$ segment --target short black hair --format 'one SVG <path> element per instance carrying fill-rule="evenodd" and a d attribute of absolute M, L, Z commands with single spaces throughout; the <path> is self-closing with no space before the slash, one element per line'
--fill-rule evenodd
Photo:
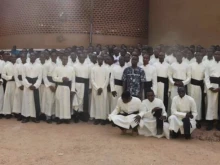
<path fill-rule="evenodd" d="M 121 96 L 122 99 L 129 99 L 131 97 L 131 93 L 128 91 L 124 91 Z"/>

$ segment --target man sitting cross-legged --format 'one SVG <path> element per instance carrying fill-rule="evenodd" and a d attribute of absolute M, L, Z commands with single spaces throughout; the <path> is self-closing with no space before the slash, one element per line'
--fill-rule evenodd
<path fill-rule="evenodd" d="M 126 92 L 123 92 L 121 97 L 118 100 L 116 108 L 113 111 L 109 116 L 109 120 L 114 122 L 113 123 L 116 125 L 122 130 L 122 134 L 126 134 L 126 131 L 131 128 L 132 128 L 132 135 L 137 135 L 137 126 L 138 124 L 134 121 L 134 117 L 138 114 L 140 109 L 141 101 L 140 99 L 136 97 L 132 97 L 129 91 L 124 91 Z"/>

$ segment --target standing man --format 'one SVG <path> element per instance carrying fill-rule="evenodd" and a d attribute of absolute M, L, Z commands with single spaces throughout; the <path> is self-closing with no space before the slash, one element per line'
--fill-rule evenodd
<path fill-rule="evenodd" d="M 25 123 L 29 121 L 29 117 L 33 118 L 33 122 L 39 123 L 39 116 L 41 111 L 40 106 L 39 88 L 41 84 L 42 80 L 42 66 L 36 60 L 36 55 L 35 53 L 31 53 L 30 56 L 30 63 L 28 63 L 24 64 L 24 68 L 22 73 L 22 77 L 24 88 L 23 98 L 22 105 L 22 113 L 21 113 L 23 117 L 22 123 Z"/>
<path fill-rule="evenodd" d="M 145 99 L 147 95 L 146 92 L 147 91 L 150 89 L 151 89 L 155 92 L 153 93 L 157 93 L 157 73 L 155 67 L 150 64 L 149 65 L 150 57 L 150 56 L 146 54 L 143 57 L 143 66 L 141 67 L 144 71 L 145 72 L 146 82 L 144 82 L 144 91 Z"/>
<path fill-rule="evenodd" d="M 187 95 L 186 96 L 185 88 L 183 87 L 178 87 L 178 95 L 174 97 L 172 101 L 171 112 L 172 115 L 170 116 L 168 120 L 170 125 L 169 128 L 169 129 L 171 132 L 171 137 L 173 138 L 177 138 L 178 136 L 179 130 L 181 134 L 184 134 L 186 139 L 190 139 L 192 131 L 196 128 L 196 121 L 195 121 L 197 114 L 196 104 L 193 98 Z"/>
<path fill-rule="evenodd" d="M 177 89 L 179 87 L 184 87 L 184 85 L 187 89 L 187 86 L 190 82 L 191 77 L 191 73 L 189 65 L 188 65 L 182 61 L 183 57 L 182 52 L 177 52 L 175 56 L 176 56 L 177 60 L 177 62 L 175 62 L 171 65 L 168 73 L 169 75 L 169 80 L 171 84 L 171 101 L 177 94 L 178 96 Z"/>
<path fill-rule="evenodd" d="M 158 58 L 159 56 L 159 62 L 154 63 L 154 65 L 152 65 L 156 68 L 157 76 L 157 94 L 156 94 L 158 98 L 162 100 L 165 106 L 167 112 L 168 108 L 168 94 L 169 86 L 168 71 L 170 66 L 165 60 L 165 54 L 162 52 L 160 52 Z"/>
<path fill-rule="evenodd" d="M 110 110 L 112 111 L 110 113 L 114 110 L 117 104 L 118 99 L 121 95 L 123 91 L 123 84 L 122 77 L 125 67 L 126 69 L 124 57 L 122 55 L 119 59 L 119 65 L 114 66 L 114 68 L 112 68 L 110 79 L 111 93 L 112 93 Z"/>
<path fill-rule="evenodd" d="M 45 87 L 44 92 L 43 90 L 42 101 L 42 112 L 44 112 L 46 116 L 46 121 L 48 124 L 52 123 L 52 116 L 55 115 L 55 97 L 56 85 L 52 78 L 54 72 L 57 65 L 56 63 L 57 57 L 57 56 L 56 52 L 52 52 L 50 56 L 50 60 L 47 63 L 43 69 L 43 79 Z"/>
<path fill-rule="evenodd" d="M 87 122 L 89 119 L 89 98 L 90 74 L 90 67 L 86 62 L 85 60 L 86 58 L 85 54 L 80 53 L 78 57 L 79 62 L 76 64 L 74 66 L 75 73 L 76 79 L 75 78 L 76 84 L 76 94 L 75 98 L 77 98 L 78 104 L 74 109 L 78 111 L 74 116 L 75 116 L 74 121 L 76 122 L 80 121 L 78 120 L 80 119 Z"/>
<path fill-rule="evenodd" d="M 189 95 L 195 100 L 197 108 L 197 112 L 198 114 L 196 118 L 197 122 L 197 128 L 201 128 L 200 120 L 205 119 L 205 100 L 204 87 L 205 71 L 205 67 L 203 63 L 202 62 L 202 57 L 203 59 L 202 53 L 198 52 L 195 54 L 196 62 L 190 64 L 191 70 L 191 81 L 189 85 Z"/>
<path fill-rule="evenodd" d="M 75 92 L 75 72 L 73 67 L 68 65 L 67 66 L 68 60 L 68 56 L 66 55 L 62 57 L 62 65 L 56 67 L 55 71 L 53 73 L 53 81 L 55 81 L 57 85 L 57 87 L 55 95 L 55 102 L 56 100 L 55 111 L 56 117 L 58 118 L 57 123 L 58 124 L 64 123 L 69 124 L 70 122 L 71 116 L 72 102 L 71 98 L 74 98 Z"/>
<path fill-rule="evenodd" d="M 9 62 L 4 66 L 2 74 L 2 78 L 3 78 L 7 81 L 5 93 L 4 98 L 3 113 L 7 119 L 11 118 L 12 116 L 11 117 L 13 106 L 14 97 L 16 86 L 14 77 L 15 75 L 15 70 L 16 56 L 14 55 L 13 54 L 10 58 L 10 62 Z"/>
<path fill-rule="evenodd" d="M 95 119 L 94 124 L 97 125 L 101 123 L 101 125 L 105 125 L 108 114 L 109 106 L 108 108 L 107 101 L 108 98 L 107 93 L 107 88 L 109 80 L 109 72 L 107 68 L 103 65 L 103 58 L 100 54 L 97 59 L 98 60 L 98 64 L 93 67 L 91 71 L 91 78 L 92 92 L 91 109 L 90 116 Z"/>
<path fill-rule="evenodd" d="M 133 56 L 131 61 L 132 65 L 131 67 L 127 67 L 124 71 L 122 78 L 123 82 L 123 91 L 128 91 L 130 92 L 132 96 L 137 97 L 141 99 L 142 99 L 142 97 L 144 86 L 144 82 L 146 82 L 145 74 L 143 69 L 137 66 L 139 59 L 137 56 Z"/>
<path fill-rule="evenodd" d="M 213 128 L 214 120 L 218 120 L 218 123 L 216 127 L 219 131 L 220 129 L 220 103 L 219 99 L 220 85 L 220 51 L 216 51 L 214 54 L 214 61 L 207 66 L 205 73 L 205 81 L 207 89 L 207 96 L 208 100 L 207 105 L 206 120 L 208 120 L 208 125 L 207 130 L 212 130 Z"/>
<path fill-rule="evenodd" d="M 14 77 L 16 85 L 15 93 L 14 94 L 13 109 L 13 113 L 15 113 L 15 117 L 17 117 L 17 120 L 20 121 L 22 120 L 21 112 L 22 110 L 22 103 L 24 87 L 22 79 L 22 72 L 24 68 L 24 64 L 26 63 L 27 55 L 27 53 L 26 52 L 22 52 L 20 55 L 21 63 L 17 63 L 15 66 L 15 72 Z"/>

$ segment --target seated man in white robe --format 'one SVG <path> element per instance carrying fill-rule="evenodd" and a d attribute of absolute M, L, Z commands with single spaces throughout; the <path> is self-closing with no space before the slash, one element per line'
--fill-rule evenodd
<path fill-rule="evenodd" d="M 111 121 L 117 126 L 121 129 L 123 135 L 126 134 L 127 130 L 131 128 L 132 128 L 132 135 L 137 135 L 137 129 L 138 123 L 135 122 L 135 118 L 136 114 L 139 114 L 140 110 L 141 101 L 140 99 L 136 97 L 132 97 L 129 91 L 126 91 L 122 93 L 122 95 L 118 100 L 117 106 L 116 107 L 113 112 L 109 115 L 109 120 Z"/>
<path fill-rule="evenodd" d="M 173 138 L 177 138 L 179 134 L 179 130 L 181 134 L 184 134 L 186 139 L 190 139 L 192 131 L 196 128 L 196 121 L 195 121 L 197 114 L 196 104 L 193 98 L 187 95 L 184 87 L 178 87 L 178 96 L 175 96 L 172 101 L 171 111 L 172 115 L 170 116 L 168 120 L 170 125 L 169 128 L 169 129 L 171 132 L 171 137 Z"/>
<path fill-rule="evenodd" d="M 55 114 L 58 119 L 57 122 L 57 124 L 65 123 L 68 124 L 70 123 L 71 116 L 71 112 L 72 104 L 71 98 L 74 98 L 75 92 L 75 72 L 73 67 L 67 65 L 68 61 L 68 55 L 67 57 L 66 55 L 62 57 L 62 65 L 56 67 L 56 69 L 54 70 L 52 78 L 53 78 L 53 81 L 55 81 L 57 85 L 57 87 L 55 95 Z"/>
<path fill-rule="evenodd" d="M 165 119 L 166 121 L 167 115 L 163 101 L 157 98 L 155 98 L 155 95 L 153 90 L 149 90 L 148 92 L 147 90 L 147 99 L 143 100 L 140 107 L 140 113 L 136 118 L 140 126 L 138 130 L 139 134 L 140 135 L 158 137 L 156 138 L 160 138 L 164 136 L 168 139 L 169 139 L 169 124 L 164 122 Z"/>

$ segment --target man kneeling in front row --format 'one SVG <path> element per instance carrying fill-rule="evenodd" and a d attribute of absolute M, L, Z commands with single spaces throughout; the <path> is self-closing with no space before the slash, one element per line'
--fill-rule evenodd
<path fill-rule="evenodd" d="M 154 94 L 153 90 L 150 90 L 146 92 L 147 99 L 143 100 L 141 104 L 140 111 L 141 111 L 140 114 L 135 117 L 135 122 L 136 120 L 139 124 L 139 130 L 138 128 L 139 135 L 150 136 L 160 138 L 164 136 L 168 139 L 169 139 L 169 124 L 166 122 L 163 121 L 166 120 L 167 116 L 167 115 L 163 101 L 157 98 L 155 98 L 155 94 Z"/>
<path fill-rule="evenodd" d="M 139 113 L 141 102 L 140 98 L 132 97 L 129 91 L 126 91 L 122 93 L 122 95 L 118 100 L 117 105 L 113 112 L 109 115 L 109 120 L 111 121 L 121 129 L 123 135 L 126 134 L 126 131 L 131 128 L 132 128 L 132 135 L 137 135 L 137 130 L 138 124 L 135 120 L 135 115 L 136 117 Z"/>
<path fill-rule="evenodd" d="M 177 138 L 180 130 L 181 134 L 184 134 L 186 139 L 190 139 L 192 131 L 196 128 L 196 121 L 195 121 L 197 114 L 196 104 L 193 98 L 187 95 L 186 96 L 185 88 L 183 87 L 179 87 L 178 90 L 178 96 L 175 96 L 172 101 L 171 110 L 172 115 L 168 119 L 170 124 L 169 129 L 171 132 L 171 137 L 173 138 Z"/>

